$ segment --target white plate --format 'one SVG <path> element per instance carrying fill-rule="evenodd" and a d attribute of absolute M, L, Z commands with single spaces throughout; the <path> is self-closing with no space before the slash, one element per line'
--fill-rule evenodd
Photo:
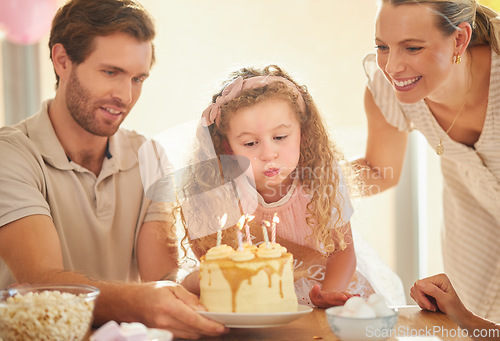
<path fill-rule="evenodd" d="M 297 312 L 275 313 L 222 313 L 199 311 L 199 313 L 211 319 L 221 323 L 230 328 L 264 328 L 284 325 L 308 313 L 312 312 L 312 308 L 304 305 L 299 305 Z"/>

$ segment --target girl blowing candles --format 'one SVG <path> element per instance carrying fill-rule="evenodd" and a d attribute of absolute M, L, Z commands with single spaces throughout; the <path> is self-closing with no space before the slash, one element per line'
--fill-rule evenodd
<path fill-rule="evenodd" d="M 213 97 L 213 103 L 203 112 L 201 125 L 198 130 L 199 145 L 195 153 L 198 162 L 187 177 L 183 192 L 186 199 L 181 201 L 183 220 L 194 251 L 198 257 L 215 245 L 213 234 L 203 233 L 199 231 L 210 220 L 199 216 L 221 215 L 227 205 L 218 203 L 229 197 L 238 201 L 234 206 L 238 215 L 249 214 L 256 216 L 250 224 L 254 245 L 262 242 L 262 221 L 272 222 L 276 213 L 280 222 L 276 229 L 276 241 L 287 248 L 296 258 L 295 270 L 296 290 L 300 303 L 312 303 L 319 307 L 341 305 L 354 294 L 369 295 L 373 290 L 365 278 L 356 272 L 356 259 L 349 220 L 353 212 L 345 180 L 339 167 L 342 156 L 330 140 L 319 113 L 307 89 L 298 85 L 286 73 L 276 66 L 269 66 L 263 69 L 244 68 L 234 73 L 223 89 Z M 210 195 L 222 177 L 228 185 L 228 195 Z M 242 169 L 240 173 L 229 170 L 225 162 L 228 155 L 236 159 Z M 194 208 L 189 210 L 187 202 L 201 196 Z M 224 237 L 234 239 L 235 231 L 224 230 Z M 216 162 L 209 162 L 211 149 L 215 151 Z M 207 129 L 208 140 L 203 141 L 202 131 Z M 194 286 L 189 280 L 184 283 L 195 292 Z M 226 173 L 237 173 L 231 179 Z M 192 217 L 196 223 L 187 223 Z"/>

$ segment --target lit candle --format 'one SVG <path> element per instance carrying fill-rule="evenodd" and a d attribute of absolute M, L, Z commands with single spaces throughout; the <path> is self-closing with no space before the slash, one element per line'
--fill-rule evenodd
<path fill-rule="evenodd" d="M 241 231 L 245 223 L 246 218 L 243 214 L 243 216 L 241 216 L 236 226 L 237 226 L 237 235 L 238 247 L 238 251 L 243 251 L 242 240 L 242 233 Z"/>
<path fill-rule="evenodd" d="M 279 217 L 277 217 L 277 213 L 275 213 L 273 218 L 272 231 L 272 242 L 275 243 L 276 243 L 276 226 L 278 222 L 279 224 Z"/>
<path fill-rule="evenodd" d="M 221 219 L 219 216 L 219 228 L 217 232 L 217 246 L 220 246 L 221 244 L 222 234 L 222 230 L 225 224 L 226 224 L 227 218 L 227 214 L 225 213 Z"/>
<path fill-rule="evenodd" d="M 268 227 L 271 225 L 268 221 L 263 221 L 262 228 L 263 230 L 264 240 L 266 244 L 266 247 L 270 248 L 271 247 L 269 241 L 268 233 L 267 228 Z"/>
<path fill-rule="evenodd" d="M 252 245 L 250 232 L 250 228 L 248 223 L 254 219 L 255 217 L 256 216 L 246 214 L 248 215 L 244 216 L 246 217 L 245 222 L 246 235 L 247 239 L 247 243 L 250 245 Z"/>

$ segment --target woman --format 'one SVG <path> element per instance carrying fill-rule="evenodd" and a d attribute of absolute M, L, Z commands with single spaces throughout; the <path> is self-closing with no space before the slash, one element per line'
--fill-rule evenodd
<path fill-rule="evenodd" d="M 500 20 L 495 12 L 470 0 L 381 0 L 375 28 L 376 55 L 368 55 L 363 63 L 368 77 L 368 85 L 365 95 L 365 105 L 369 127 L 366 157 L 355 162 L 361 169 L 370 195 L 396 185 L 401 173 L 409 130 L 416 129 L 423 133 L 440 158 L 444 180 L 443 200 L 445 227 L 443 235 L 443 254 L 445 270 L 465 303 L 477 314 L 498 321 L 500 317 L 500 209 L 500 53 L 498 40 L 500 28 Z"/>

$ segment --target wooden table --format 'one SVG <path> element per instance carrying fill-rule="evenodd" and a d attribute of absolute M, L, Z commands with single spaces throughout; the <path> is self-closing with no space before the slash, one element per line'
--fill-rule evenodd
<path fill-rule="evenodd" d="M 289 340 L 312 341 L 320 340 L 323 341 L 334 341 L 339 340 L 330 329 L 327 323 L 324 309 L 314 309 L 312 313 L 306 315 L 286 325 L 272 328 L 248 329 L 231 329 L 230 333 L 219 337 L 205 338 L 201 340 L 220 341 L 253 341 L 258 340 L 281 341 Z M 471 340 L 470 338 L 457 336 L 460 331 L 455 323 L 442 313 L 435 313 L 421 310 L 418 306 L 407 306 L 398 308 L 399 312 L 398 322 L 394 329 L 394 337 L 387 339 L 393 341 L 400 340 L 400 337 L 415 337 L 403 340 L 407 341 L 417 340 L 416 336 L 437 336 L 439 340 Z"/>
<path fill-rule="evenodd" d="M 312 312 L 286 325 L 277 327 L 267 328 L 246 329 L 234 328 L 228 334 L 218 337 L 204 338 L 200 340 L 219 341 L 254 341 L 258 340 L 267 341 L 335 341 L 339 340 L 330 329 L 327 322 L 324 309 L 314 309 Z M 389 338 L 388 341 L 396 341 L 400 340 L 409 341 L 424 341 L 416 336 L 436 336 L 436 339 L 427 339 L 427 341 L 435 341 L 439 340 L 450 341 L 469 341 L 473 339 L 461 336 L 457 325 L 444 314 L 426 311 L 422 311 L 418 306 L 405 306 L 403 307 L 398 307 L 399 315 L 397 325 L 393 328 L 394 336 Z"/>

